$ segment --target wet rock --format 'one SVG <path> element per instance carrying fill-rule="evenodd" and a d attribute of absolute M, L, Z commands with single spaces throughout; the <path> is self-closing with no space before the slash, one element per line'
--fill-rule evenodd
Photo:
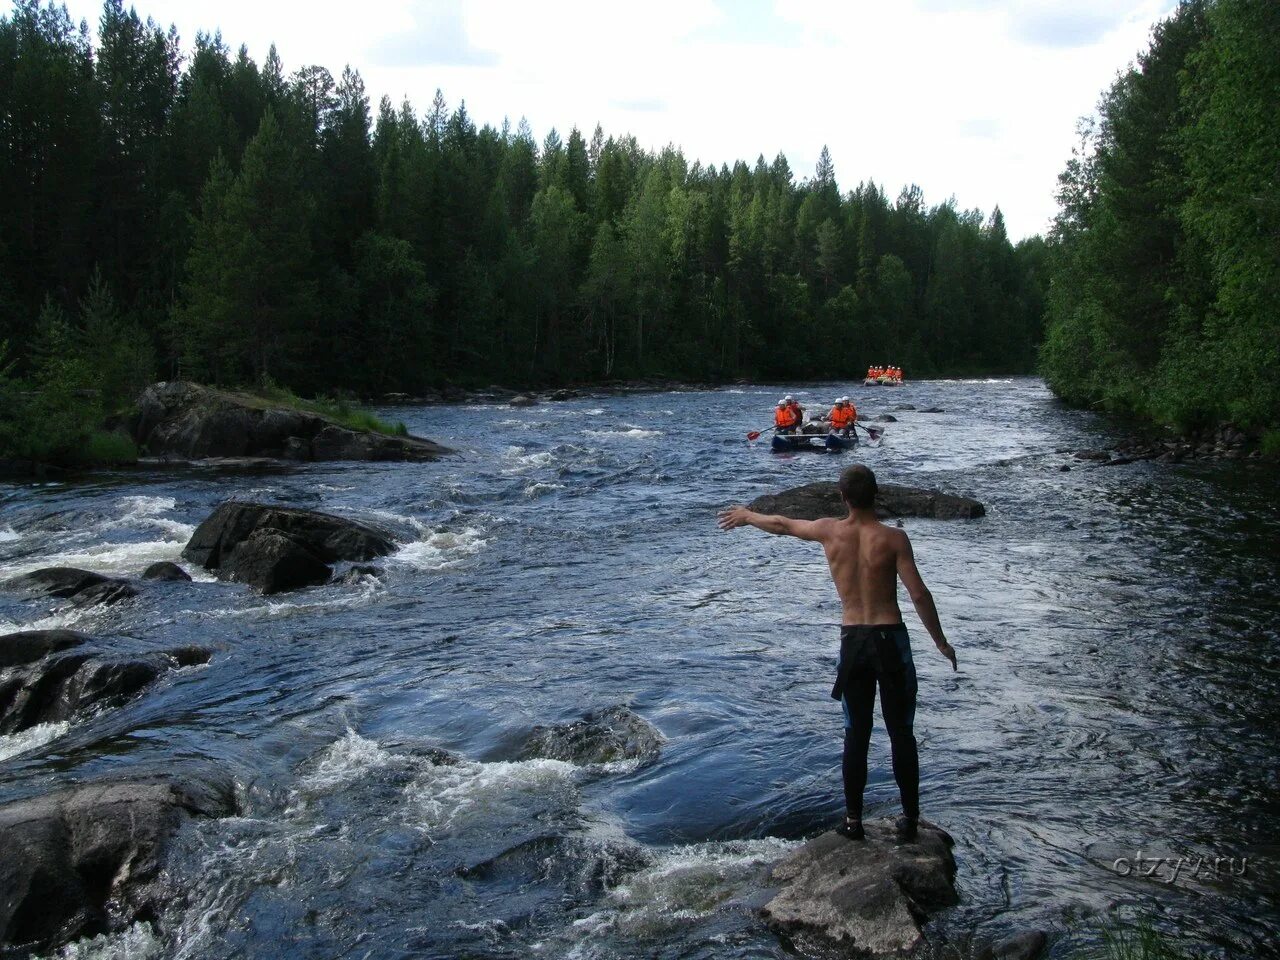
<path fill-rule="evenodd" d="M 1109 452 L 1100 450 L 1085 450 L 1077 451 L 1074 455 L 1075 459 L 1083 461 L 1108 461 L 1112 458 Z"/>
<path fill-rule="evenodd" d="M 147 580 L 179 582 L 191 582 L 192 578 L 177 564 L 166 561 L 151 564 L 142 574 L 142 579 Z"/>
<path fill-rule="evenodd" d="M 907 405 L 902 405 L 895 408 L 895 412 L 905 412 L 916 411 L 917 409 L 914 405 L 906 404 Z"/>
<path fill-rule="evenodd" d="M 578 398 L 582 395 L 577 390 L 567 389 L 559 389 L 552 392 L 547 395 L 547 400 L 555 402 L 561 402 Z"/>
<path fill-rule="evenodd" d="M 163 673 L 179 667 L 207 662 L 212 654 L 203 648 L 185 647 L 166 652 L 132 653 L 109 651 L 95 646 L 89 636 L 69 631 L 36 631 L 0 636 L 0 664 L 9 668 L 0 681 L 0 734 L 12 734 L 38 724 L 64 721 L 88 711 L 119 705 L 135 697 Z"/>
<path fill-rule="evenodd" d="M 301 540 L 291 535 L 275 530 L 263 528 L 254 531 L 247 540 L 241 541 L 222 562 L 217 571 L 218 578 L 251 585 L 266 595 L 327 583 L 333 572 L 325 562 L 313 554 Z"/>
<path fill-rule="evenodd" d="M 0 637 L 0 669 L 31 663 L 39 660 L 50 654 L 79 646 L 91 640 L 89 636 L 78 631 L 64 630 L 39 630 L 13 633 Z"/>
<path fill-rule="evenodd" d="M 41 569 L 9 580 L 6 584 L 9 588 L 25 592 L 30 595 L 54 597 L 70 600 L 73 606 L 81 607 L 113 604 L 137 596 L 137 590 L 129 582 L 74 568 L 55 567 Z"/>
<path fill-rule="evenodd" d="M 1072 467 L 1066 464 L 1063 464 L 1058 467 L 1059 472 L 1067 472 L 1071 471 Z"/>
<path fill-rule="evenodd" d="M 598 764 L 629 760 L 651 761 L 658 756 L 665 739 L 655 727 L 626 707 L 618 705 L 607 709 L 591 711 L 578 720 L 563 725 L 535 728 L 520 752 L 520 759 L 543 758 L 561 760 L 580 765 Z"/>
<path fill-rule="evenodd" d="M 378 566 L 367 564 L 356 564 L 345 570 L 336 582 L 346 585 L 356 584 L 367 578 L 381 579 L 384 571 Z"/>
<path fill-rule="evenodd" d="M 328 425 L 311 439 L 311 459 L 319 461 L 409 461 L 433 460 L 454 451 L 429 441 L 409 436 L 392 436 L 375 432 L 359 431 L 335 425 Z"/>
<path fill-rule="evenodd" d="M 192 383 L 174 381 L 154 384 L 141 395 L 129 425 L 134 441 L 152 456 L 191 458 L 287 457 L 305 460 L 432 460 L 454 451 L 426 439 L 350 429 L 318 414 L 273 406 L 260 398 L 208 388 Z"/>
<path fill-rule="evenodd" d="M 945 409 L 936 407 L 932 407 L 930 408 L 923 409 L 917 412 L 928 414 L 938 414 L 945 413 Z"/>
<path fill-rule="evenodd" d="M 876 505 L 877 515 L 882 518 L 901 517 L 922 517 L 938 519 L 975 519 L 985 515 L 985 506 L 980 502 L 970 498 L 943 493 L 939 491 L 891 484 L 879 484 Z M 750 508 L 757 512 L 782 515 L 795 519 L 813 520 L 825 517 L 844 517 L 849 513 L 834 482 L 818 482 L 760 497 L 751 502 Z"/>
<path fill-rule="evenodd" d="M 510 406 L 515 407 L 531 407 L 536 405 L 538 401 L 534 398 L 526 395 L 519 395 L 508 400 Z"/>
<path fill-rule="evenodd" d="M 1046 950 L 1048 943 L 1048 936 L 1043 930 L 1029 930 L 1003 940 L 993 946 L 985 947 L 977 953 L 976 960 L 1037 960 Z"/>
<path fill-rule="evenodd" d="M 892 822 L 879 821 L 866 824 L 867 840 L 851 841 L 834 832 L 820 835 L 774 867 L 771 880 L 782 889 L 762 909 L 764 916 L 777 928 L 792 935 L 808 935 L 839 946 L 843 950 L 881 956 L 907 954 L 922 944 L 921 921 L 933 912 L 957 903 L 954 881 L 956 866 L 950 850 L 954 842 L 946 832 L 922 821 L 916 843 L 895 845 Z"/>
<path fill-rule="evenodd" d="M 260 530 L 268 530 L 287 535 L 323 563 L 332 563 L 340 560 L 365 561 L 391 553 L 397 545 L 387 533 L 360 522 L 320 512 L 287 507 L 231 501 L 220 505 L 196 530 L 182 553 L 185 558 L 216 573 L 236 547 Z"/>
<path fill-rule="evenodd" d="M 879 422 L 890 423 L 894 423 L 899 422 L 897 418 L 890 414 L 886 414 L 877 418 Z"/>
<path fill-rule="evenodd" d="M 70 600 L 72 606 L 81 608 L 85 607 L 110 605 L 130 599 L 138 595 L 136 588 L 126 581 L 115 579 L 96 584 L 76 593 Z"/>
<path fill-rule="evenodd" d="M 82 784 L 0 806 L 0 946 L 48 952 L 82 937 L 119 931 L 139 920 L 156 921 L 166 900 L 175 894 L 165 886 L 163 872 L 174 835 L 191 817 L 221 817 L 235 812 L 233 784 L 227 778 L 209 772 L 162 778 L 104 781 Z"/>
<path fill-rule="evenodd" d="M 41 595 L 62 598 L 68 598 L 90 587 L 109 581 L 108 577 L 75 568 L 53 567 L 41 569 L 12 579 L 7 583 L 9 587 Z"/>

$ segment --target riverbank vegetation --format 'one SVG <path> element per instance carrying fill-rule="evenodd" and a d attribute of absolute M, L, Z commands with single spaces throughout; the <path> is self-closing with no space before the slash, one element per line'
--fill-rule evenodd
<path fill-rule="evenodd" d="M 77 390 L 99 389 L 105 411 L 120 394 L 150 379 L 179 377 L 223 385 L 276 383 L 305 396 L 343 390 L 366 396 L 450 384 L 527 386 L 652 376 L 696 379 L 849 377 L 873 362 L 895 362 L 914 374 L 1031 370 L 1040 336 L 1046 253 L 1040 238 L 1011 244 L 1001 215 L 927 203 L 917 187 L 891 198 L 870 180 L 842 193 L 826 150 L 812 175 L 798 180 L 784 157 L 723 165 L 692 163 L 674 146 L 652 153 L 631 137 L 551 131 L 537 143 L 527 122 L 477 127 L 462 102 L 450 107 L 439 93 L 422 115 L 410 103 L 371 106 L 359 73 L 306 65 L 289 72 L 273 47 L 261 64 L 216 36 L 198 36 L 188 52 L 174 32 L 107 0 L 95 43 L 60 7 L 19 0 L 0 26 L 0 192 L 0 310 L 16 376 L 53 407 Z M 93 323 L 110 301 L 111 324 Z M 65 355 L 67 337 L 86 345 Z"/>
<path fill-rule="evenodd" d="M 1130 412 L 1187 430 L 1224 420 L 1258 432 L 1280 428 L 1280 158 L 1280 5 L 1254 0 L 1190 0 L 1155 29 L 1150 47 L 1104 94 L 1097 121 L 1083 125 L 1080 147 L 1060 178 L 1060 209 L 1051 238 L 1051 285 L 1042 368 L 1051 387 L 1068 401 Z M 1270 433 L 1263 446 L 1280 449 L 1280 434 Z"/>

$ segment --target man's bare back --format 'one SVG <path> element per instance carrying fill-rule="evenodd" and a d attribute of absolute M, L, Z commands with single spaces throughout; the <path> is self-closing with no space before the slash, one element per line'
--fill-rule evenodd
<path fill-rule="evenodd" d="M 875 517 L 873 509 L 851 509 L 845 518 L 808 521 L 755 513 L 744 506 L 736 506 L 719 513 L 719 527 L 727 531 L 747 524 L 772 534 L 789 536 L 821 543 L 843 608 L 843 625 L 886 625 L 902 623 L 897 597 L 897 579 L 901 579 L 924 625 L 940 651 L 956 667 L 956 653 L 944 636 L 932 596 L 919 574 L 910 542 L 904 531 L 884 525 Z"/>

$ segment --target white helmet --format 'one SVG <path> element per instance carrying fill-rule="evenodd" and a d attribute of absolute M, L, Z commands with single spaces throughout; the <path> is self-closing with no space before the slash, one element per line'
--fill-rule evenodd
<path fill-rule="evenodd" d="M 783 399 L 784 402 L 788 402 L 793 400 L 794 399 L 792 395 L 786 395 Z"/>

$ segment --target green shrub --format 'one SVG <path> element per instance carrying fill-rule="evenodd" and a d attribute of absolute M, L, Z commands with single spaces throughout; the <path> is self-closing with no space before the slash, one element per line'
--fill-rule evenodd
<path fill-rule="evenodd" d="M 1263 435 L 1261 441 L 1261 449 L 1263 454 L 1267 456 L 1280 457 L 1280 428 L 1267 430 Z"/>
<path fill-rule="evenodd" d="M 138 456 L 138 450 L 132 438 L 118 431 L 97 430 L 90 435 L 74 458 L 83 466 L 118 466 L 136 463 Z"/>

